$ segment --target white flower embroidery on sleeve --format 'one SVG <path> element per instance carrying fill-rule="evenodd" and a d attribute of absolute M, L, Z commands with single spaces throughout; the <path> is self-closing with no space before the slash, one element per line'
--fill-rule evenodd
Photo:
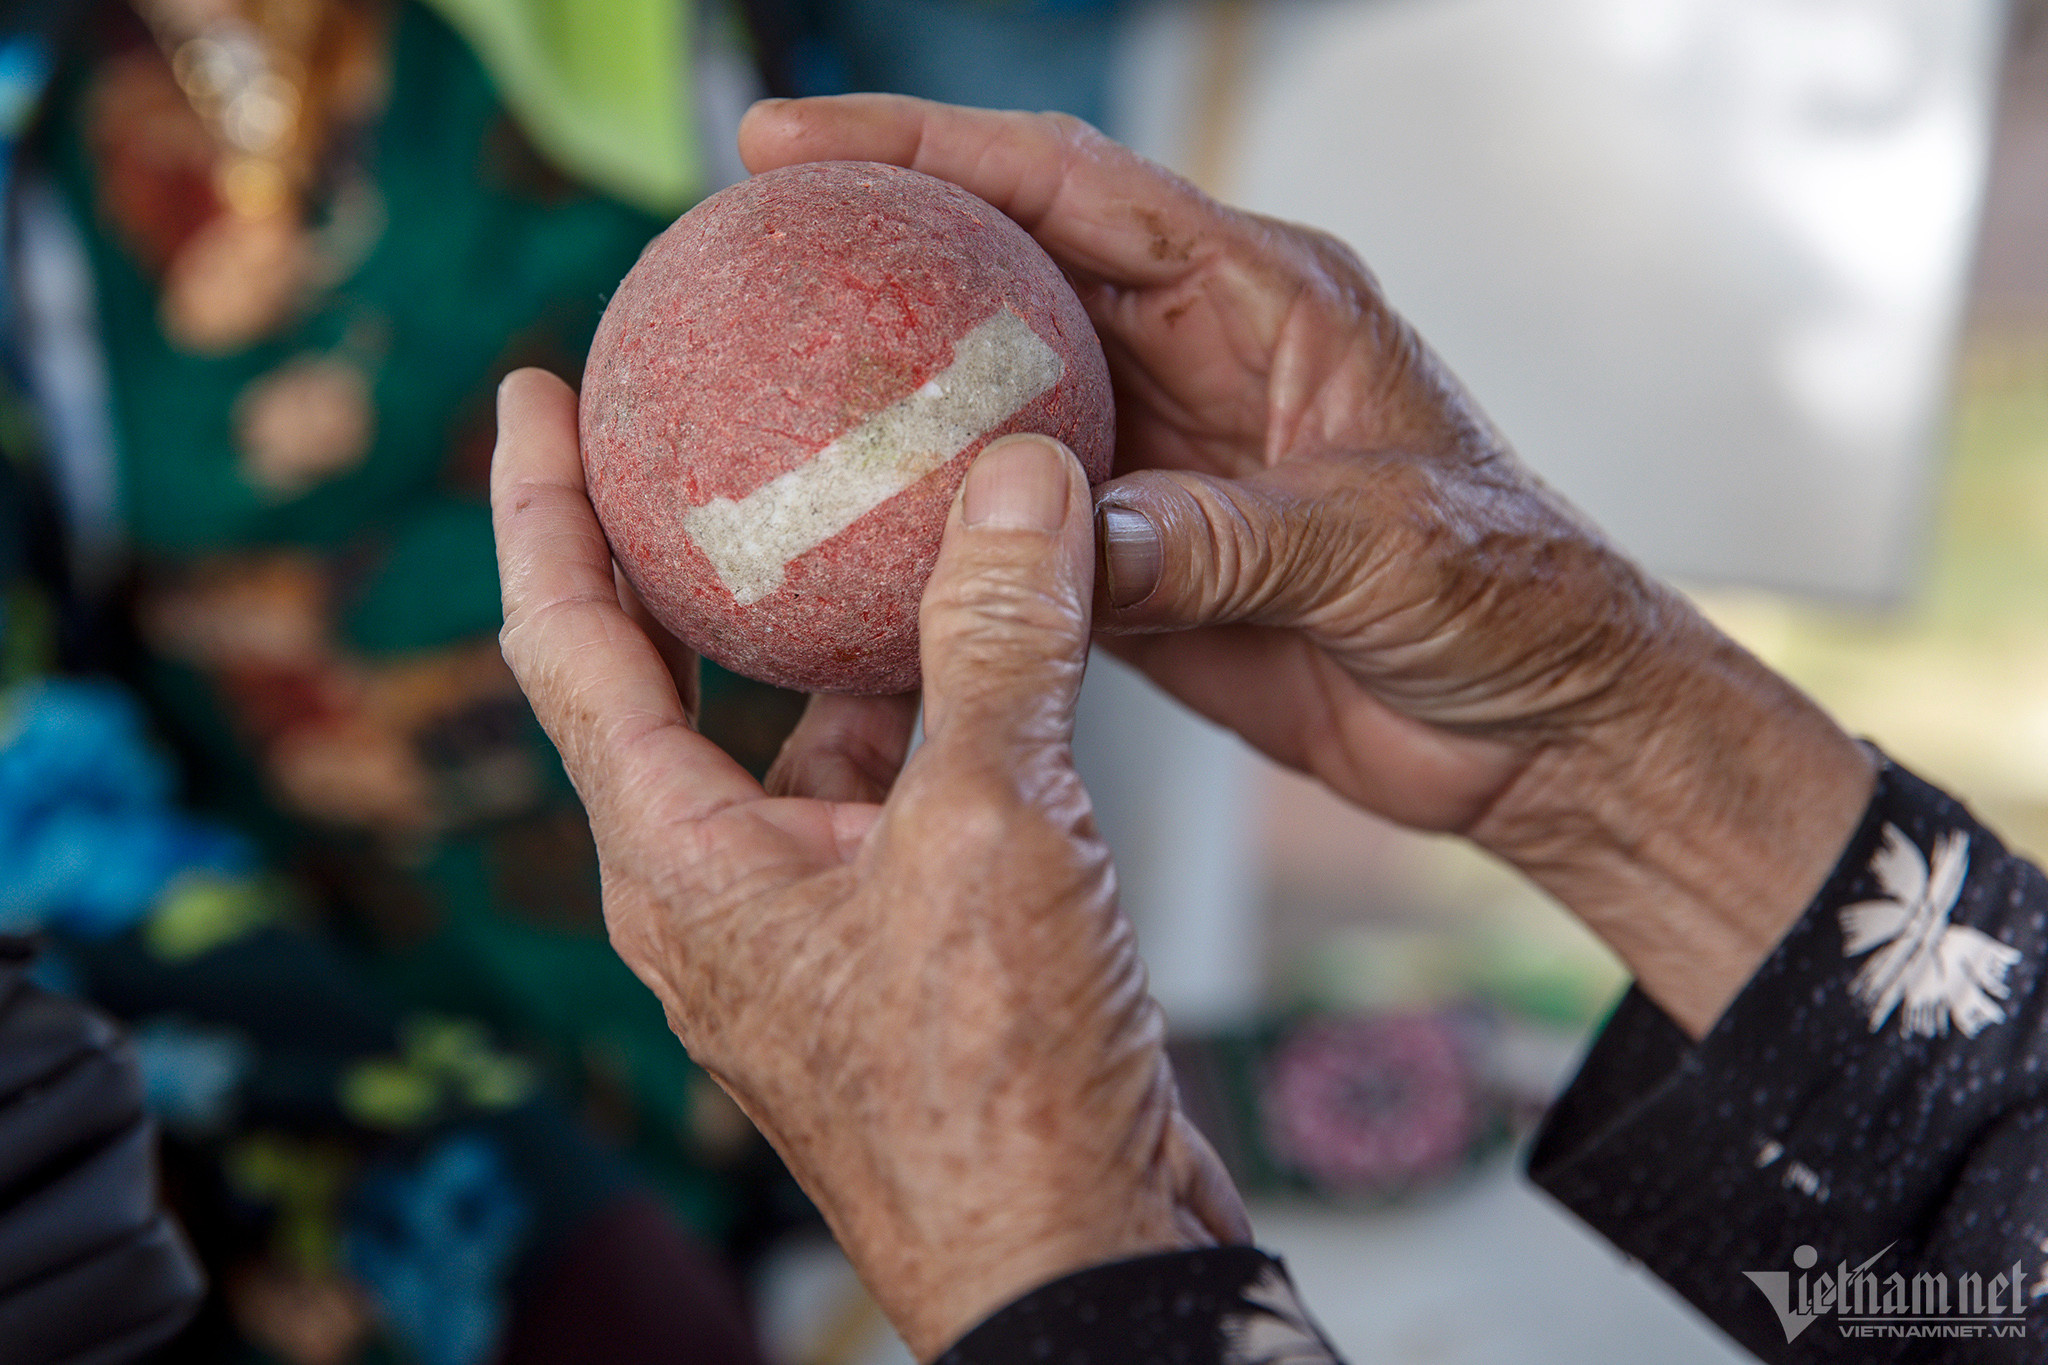
<path fill-rule="evenodd" d="M 1241 1291 L 1244 1309 L 1224 1314 L 1220 1323 L 1223 1362 L 1227 1365 L 1335 1365 L 1335 1356 L 1313 1323 L 1285 1276 L 1271 1265 L 1259 1277 Z"/>
<path fill-rule="evenodd" d="M 1870 1031 L 1877 1032 L 1902 1003 L 1900 1030 L 1904 1037 L 1945 1035 L 1951 1023 L 1968 1038 L 2008 1016 L 1997 1002 L 2010 997 L 2006 976 L 2023 954 L 1976 929 L 1948 922 L 1967 874 L 1969 836 L 1954 830 L 1936 839 L 1931 866 L 1916 845 L 1897 826 L 1887 825 L 1872 867 L 1887 898 L 1848 906 L 1839 913 L 1847 957 L 1872 953 L 1849 985 L 1854 996 L 1869 1009 Z"/>

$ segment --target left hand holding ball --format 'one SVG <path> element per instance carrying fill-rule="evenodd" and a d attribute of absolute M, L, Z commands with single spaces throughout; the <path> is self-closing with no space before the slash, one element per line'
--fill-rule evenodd
<path fill-rule="evenodd" d="M 926 741 L 907 761 L 884 803 L 829 800 L 845 771 L 824 752 L 845 735 L 814 707 L 783 757 L 785 797 L 773 797 L 693 727 L 668 665 L 614 580 L 611 552 L 585 492 L 571 392 L 555 378 L 522 370 L 505 383 L 492 491 L 505 605 L 504 652 L 585 801 L 600 855 L 607 922 L 614 948 L 661 1000 L 675 1032 L 781 1153 L 912 1350 L 927 1360 L 987 1313 L 1039 1283 L 1105 1260 L 1250 1236 L 1238 1197 L 1214 1154 L 1181 1114 L 1154 1004 L 1070 750 L 1074 706 L 1088 646 L 1094 554 L 1088 486 L 1079 462 L 1052 442 L 1022 436 L 991 445 L 943 508 L 942 542 L 920 610 Z M 902 761 L 908 699 L 838 698 L 831 717 L 899 717 L 888 767 Z"/>

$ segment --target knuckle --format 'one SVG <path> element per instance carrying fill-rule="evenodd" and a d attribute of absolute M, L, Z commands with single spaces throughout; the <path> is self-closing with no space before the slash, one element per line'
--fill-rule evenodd
<path fill-rule="evenodd" d="M 532 617 L 524 613 L 515 611 L 507 615 L 498 633 L 500 655 L 521 691 L 536 708 L 546 701 L 544 681 L 547 675 L 544 657 L 538 652 L 533 637 Z"/>
<path fill-rule="evenodd" d="M 1206 485 L 1190 490 L 1200 515 L 1186 542 L 1193 593 L 1207 598 L 1192 605 L 1208 619 L 1297 626 L 1339 604 L 1375 578 L 1378 564 L 1399 546 L 1415 544 L 1415 535 L 1388 535 L 1374 512 L 1391 501 L 1411 508 L 1405 515 L 1418 523 L 1441 523 L 1440 495 L 1427 471 L 1394 465 L 1363 476 L 1357 469 L 1322 470 L 1307 484 L 1287 474 L 1226 487 Z M 1379 486 L 1388 481 L 1409 485 L 1403 490 Z"/>
<path fill-rule="evenodd" d="M 546 630 L 557 603 L 538 606 L 523 604 L 508 608 L 498 634 L 500 653 L 522 689 L 531 695 L 538 679 L 545 675 L 548 660 Z"/>
<path fill-rule="evenodd" d="M 1008 868 L 1037 877 L 1071 858 L 1071 839 L 1049 817 L 1043 800 L 1034 799 L 1033 783 L 1018 769 L 991 761 L 949 763 L 943 776 L 927 783 L 920 794 L 918 824 L 933 846 L 945 848 L 954 867 Z"/>
<path fill-rule="evenodd" d="M 1041 649 L 1047 637 L 1078 637 L 1084 632 L 1083 605 L 1067 585 L 1047 581 L 1042 565 L 997 560 L 977 566 L 969 572 L 934 580 L 920 607 L 920 628 L 926 639 L 944 648 L 1004 652 L 1023 645 Z"/>
<path fill-rule="evenodd" d="M 1013 784 L 994 771 L 972 771 L 949 782 L 945 801 L 939 804 L 935 821 L 948 846 L 964 850 L 978 850 L 1011 847 L 1025 811 Z"/>
<path fill-rule="evenodd" d="M 1206 619 L 1229 620 L 1257 615 L 1282 589 L 1298 521 L 1289 500 L 1274 501 L 1253 489 L 1203 480 L 1182 485 L 1187 504 L 1186 527 L 1175 537 L 1185 558 L 1181 587 L 1190 599 L 1183 606 Z"/>
<path fill-rule="evenodd" d="M 1298 231 L 1306 253 L 1314 265 L 1318 276 L 1334 285 L 1342 292 L 1368 301 L 1377 308 L 1383 303 L 1383 291 L 1376 275 L 1352 246 L 1328 232 L 1316 228 L 1300 227 Z"/>
<path fill-rule="evenodd" d="M 1062 111 L 1046 111 L 1040 115 L 1049 124 L 1058 140 L 1077 151 L 1092 151 L 1100 144 L 1108 142 L 1107 137 L 1091 123 L 1072 114 Z"/>

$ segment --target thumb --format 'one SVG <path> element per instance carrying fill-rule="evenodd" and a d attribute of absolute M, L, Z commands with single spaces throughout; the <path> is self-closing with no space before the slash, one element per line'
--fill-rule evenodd
<path fill-rule="evenodd" d="M 968 745 L 985 758 L 998 759 L 1024 748 L 1067 743 L 1089 642 L 1094 555 L 1088 484 L 1079 463 L 1067 449 L 1048 437 L 1029 435 L 995 441 L 976 458 L 951 509 L 939 557 L 922 599 L 920 621 L 926 735 L 934 746 Z"/>
<path fill-rule="evenodd" d="M 1312 626 L 1319 612 L 1358 590 L 1376 538 L 1361 532 L 1357 489 L 1313 486 L 1292 470 L 1271 470 L 1241 481 L 1178 471 L 1144 471 L 1106 484 L 1096 491 L 1097 536 L 1102 548 L 1102 573 L 1096 597 L 1096 625 L 1110 633 L 1174 630 L 1231 623 L 1289 627 Z"/>

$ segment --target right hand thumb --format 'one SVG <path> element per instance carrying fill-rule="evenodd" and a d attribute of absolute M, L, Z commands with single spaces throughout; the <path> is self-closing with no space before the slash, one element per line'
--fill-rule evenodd
<path fill-rule="evenodd" d="M 1096 628 L 1111 633 L 1170 631 L 1225 623 L 1315 629 L 1318 617 L 1365 586 L 1376 537 L 1361 525 L 1356 490 L 1305 486 L 1298 472 L 1275 470 L 1241 481 L 1179 471 L 1146 471 L 1111 482 L 1096 491 L 1096 528 L 1103 563 L 1096 598 Z"/>

